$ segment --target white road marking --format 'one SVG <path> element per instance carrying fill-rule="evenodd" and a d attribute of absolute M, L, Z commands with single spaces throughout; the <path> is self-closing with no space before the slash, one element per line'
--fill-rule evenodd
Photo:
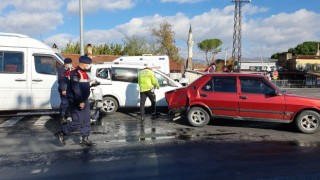
<path fill-rule="evenodd" d="M 47 121 L 51 119 L 51 117 L 49 116 L 43 116 L 39 117 L 39 119 L 32 125 L 37 126 L 44 126 L 44 125 Z"/>
<path fill-rule="evenodd" d="M 16 123 L 24 117 L 22 116 L 23 117 L 20 116 L 18 117 L 13 117 L 4 122 L 5 123 L 0 124 L 0 128 L 11 127 Z"/>

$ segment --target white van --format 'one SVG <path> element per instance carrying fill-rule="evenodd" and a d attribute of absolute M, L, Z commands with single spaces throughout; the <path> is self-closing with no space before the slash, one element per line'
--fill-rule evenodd
<path fill-rule="evenodd" d="M 107 114 L 111 114 L 117 111 L 118 107 L 140 107 L 140 96 L 138 82 L 138 73 L 141 69 L 145 68 L 145 66 L 129 64 L 113 63 L 104 63 L 102 64 L 98 64 L 92 65 L 91 70 L 91 79 L 95 79 L 101 84 L 97 87 L 101 88 L 103 96 L 103 106 L 101 109 L 102 113 Z M 165 92 L 181 87 L 181 84 L 180 84 L 169 77 L 162 72 L 157 70 L 154 70 L 156 78 L 157 78 L 160 86 L 160 88 L 155 90 L 157 106 L 167 106 L 167 103 L 165 99 Z M 146 106 L 151 106 L 151 103 L 149 99 L 146 100 Z"/>
<path fill-rule="evenodd" d="M 1 101 L 0 106 L 0 110 L 27 110 L 50 109 L 59 108 L 60 102 L 60 97 L 58 91 L 57 74 L 57 70 L 62 67 L 63 61 L 53 50 L 52 48 L 41 42 L 24 35 L 7 33 L 0 33 L 0 98 Z"/>
<path fill-rule="evenodd" d="M 123 56 L 116 59 L 112 62 L 124 63 L 129 64 L 142 65 L 142 66 L 146 64 L 151 63 L 154 65 L 154 69 L 156 69 L 168 75 L 170 74 L 170 68 L 169 57 L 165 55 L 161 56 L 154 56 L 151 54 L 144 54 L 141 56 Z"/>

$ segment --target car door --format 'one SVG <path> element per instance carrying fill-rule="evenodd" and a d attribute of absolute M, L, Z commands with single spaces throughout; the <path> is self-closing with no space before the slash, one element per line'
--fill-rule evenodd
<path fill-rule="evenodd" d="M 155 76 L 158 81 L 160 87 L 158 88 L 160 89 L 155 89 L 156 101 L 156 105 L 159 106 L 168 106 L 168 105 L 165 98 L 165 94 L 168 90 L 169 91 L 176 89 L 178 87 L 177 83 L 173 82 L 174 81 L 166 77 L 157 71 L 155 71 Z M 147 98 L 146 104 L 147 106 L 151 106 L 151 101 Z"/>
<path fill-rule="evenodd" d="M 233 117 L 238 116 L 238 108 L 239 110 L 238 101 L 237 84 L 236 77 L 228 76 L 213 76 L 206 84 L 200 88 L 199 92 L 200 100 L 196 101 L 200 101 L 209 107 L 214 115 L 214 116 Z"/>
<path fill-rule="evenodd" d="M 112 94 L 113 94 L 117 97 L 119 97 L 119 102 L 120 106 L 129 107 L 137 107 L 139 104 L 139 91 L 137 75 L 138 75 L 138 70 L 137 68 L 117 67 L 112 67 Z"/>
<path fill-rule="evenodd" d="M 285 101 L 283 96 L 274 94 L 275 89 L 263 78 L 251 77 L 240 77 L 241 92 L 239 96 L 239 106 L 240 116 L 246 118 L 251 118 L 269 120 L 278 120 L 283 119 L 284 115 L 285 107 Z"/>
<path fill-rule="evenodd" d="M 60 96 L 58 90 L 57 74 L 58 70 L 62 67 L 62 63 L 59 62 L 53 55 L 39 54 L 33 54 L 31 59 L 33 59 L 32 64 L 32 73 L 31 77 L 32 81 L 31 88 L 32 105 L 34 109 L 44 109 L 59 108 L 60 104 Z"/>
<path fill-rule="evenodd" d="M 27 52 L 25 48 L 3 48 L 5 49 L 0 51 L 0 77 L 1 81 L 0 86 L 0 98 L 2 103 L 0 103 L 0 110 L 24 110 L 28 109 L 31 102 L 28 94 L 29 81 L 27 77 L 28 71 L 27 67 L 28 63 L 26 63 L 27 57 Z"/>

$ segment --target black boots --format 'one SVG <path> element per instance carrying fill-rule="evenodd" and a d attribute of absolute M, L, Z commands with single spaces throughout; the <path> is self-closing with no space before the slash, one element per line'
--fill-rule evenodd
<path fill-rule="evenodd" d="M 89 146 L 94 146 L 97 144 L 93 142 L 88 139 L 88 136 L 83 136 L 81 139 L 80 143 L 79 144 L 79 145 L 84 146 L 84 145 Z"/>
<path fill-rule="evenodd" d="M 60 144 L 64 146 L 65 145 L 64 134 L 62 131 L 59 131 L 55 133 L 55 136 L 59 139 L 57 140 L 61 143 Z"/>
<path fill-rule="evenodd" d="M 97 144 L 93 142 L 88 139 L 88 137 L 83 136 L 80 141 L 79 145 L 84 146 L 94 146 Z M 61 143 L 60 144 L 64 146 L 65 144 L 65 137 L 64 139 L 65 134 L 61 131 L 59 131 L 55 133 L 55 136 L 59 139 L 57 140 Z"/>
<path fill-rule="evenodd" d="M 155 112 L 153 113 L 152 114 L 152 118 L 155 118 L 159 117 L 160 113 L 159 112 Z"/>

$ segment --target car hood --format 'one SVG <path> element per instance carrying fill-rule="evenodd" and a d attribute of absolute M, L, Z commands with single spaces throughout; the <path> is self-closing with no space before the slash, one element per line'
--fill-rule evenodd
<path fill-rule="evenodd" d="M 285 94 L 286 102 L 287 103 L 289 103 L 296 104 L 300 102 L 304 104 L 307 104 L 311 106 L 316 106 L 320 107 L 320 98 L 311 97 L 307 96 L 299 95 L 291 93 L 287 93 Z"/>

